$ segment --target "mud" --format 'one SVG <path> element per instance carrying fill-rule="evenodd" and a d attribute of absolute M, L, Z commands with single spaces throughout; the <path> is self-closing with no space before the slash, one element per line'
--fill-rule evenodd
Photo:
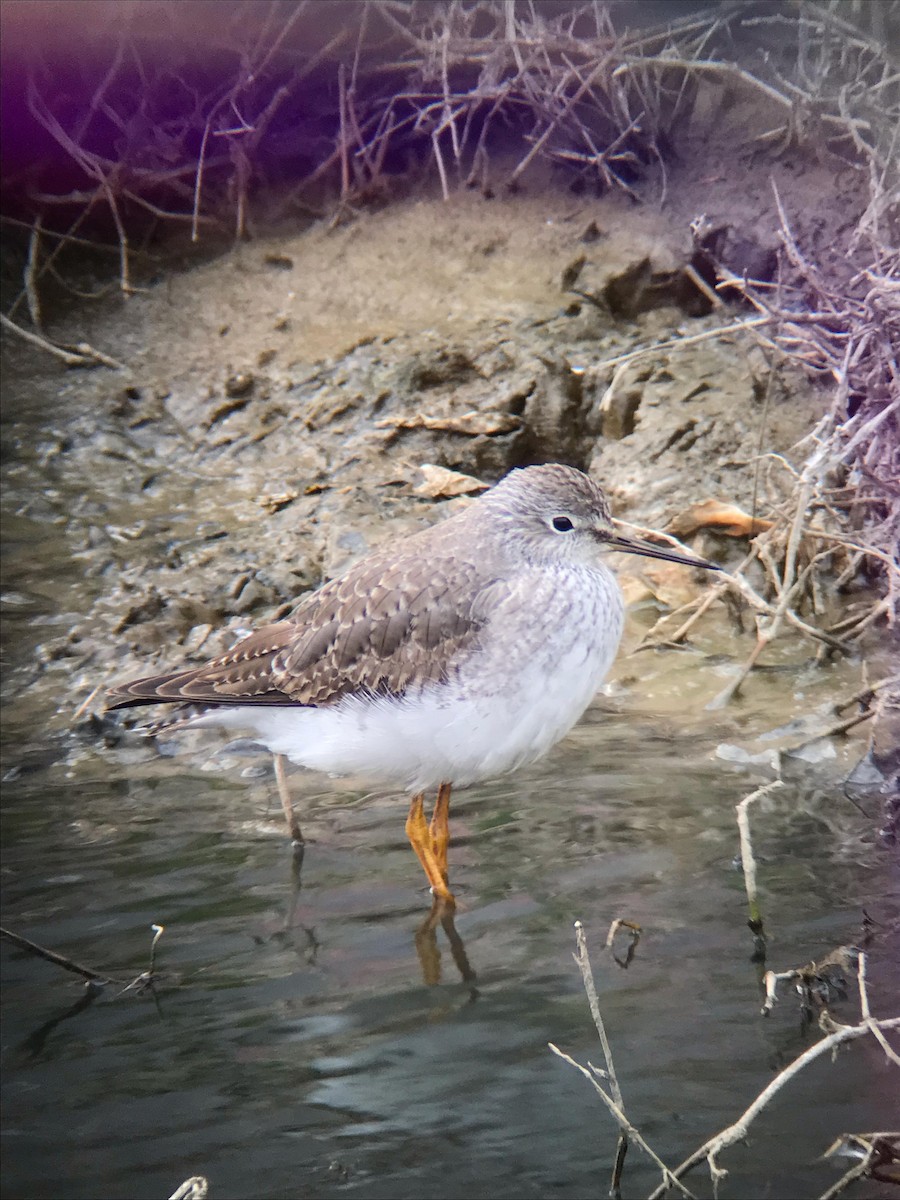
<path fill-rule="evenodd" d="M 332 231 L 323 224 L 296 236 L 240 246 L 220 260 L 171 276 L 111 312 L 67 317 L 73 329 L 129 364 L 125 372 L 44 373 L 35 389 L 31 356 L 9 347 L 16 374 L 7 405 L 7 497 L 20 519 L 61 524 L 95 596 L 64 633 L 41 641 L 37 656 L 97 678 L 142 666 L 159 652 L 168 661 L 214 652 L 233 639 L 239 625 L 272 615 L 379 541 L 438 518 L 459 499 L 423 496 L 423 467 L 432 464 L 491 483 L 512 467 L 555 458 L 589 469 L 606 484 L 619 517 L 660 527 L 691 503 L 713 496 L 750 506 L 754 485 L 752 461 L 761 444 L 782 454 L 808 430 L 824 400 L 803 378 L 779 370 L 775 404 L 763 405 L 769 366 L 746 334 L 650 353 L 620 372 L 602 410 L 615 370 L 603 363 L 639 347 L 692 335 L 735 320 L 732 313 L 690 318 L 671 304 L 622 320 L 563 289 L 565 268 L 581 246 L 593 278 L 620 279 L 650 255 L 672 264 L 689 250 L 667 219 L 611 199 L 582 202 L 548 188 L 539 195 L 493 202 L 472 196 L 410 200 Z M 36 445 L 30 433 L 39 407 L 47 414 Z M 583 243 L 588 228 L 605 230 L 599 242 Z"/>
<path fill-rule="evenodd" d="M 765 250 L 773 238 L 771 175 L 800 231 L 839 254 L 860 209 L 856 185 L 808 156 L 761 157 L 735 128 L 715 140 L 702 131 L 667 175 L 665 205 L 575 194 L 553 177 L 492 200 L 463 192 L 445 202 L 427 187 L 332 228 L 327 219 L 260 238 L 200 263 L 172 244 L 138 296 L 56 309 L 51 333 L 62 342 L 87 341 L 127 365 L 123 370 L 67 371 L 8 338 L 4 348 L 4 765 L 9 923 L 79 959 L 143 964 L 149 922 L 169 924 L 165 955 L 186 980 L 165 996 L 167 1020 L 91 1027 L 68 1043 L 50 1019 L 64 1003 L 18 959 L 12 966 L 13 1042 L 50 1057 L 10 1076 L 25 1191 L 170 1194 L 176 1164 L 208 1173 L 222 1194 L 295 1194 L 300 1178 L 318 1194 L 454 1194 L 489 1184 L 500 1194 L 586 1195 L 596 1185 L 597 1139 L 586 1137 L 582 1092 L 546 1084 L 545 1044 L 551 1037 L 588 1059 L 597 1050 L 565 930 L 582 915 L 600 946 L 612 915 L 625 914 L 648 930 L 636 972 L 604 971 L 604 1010 L 627 1062 L 630 1105 L 673 1129 L 664 1156 L 734 1119 L 735 1095 L 753 1096 L 806 1044 L 793 1006 L 758 1032 L 758 963 L 751 961 L 733 804 L 763 781 L 785 780 L 754 826 L 776 967 L 803 962 L 856 937 L 861 912 L 871 913 L 873 1013 L 884 1013 L 894 992 L 888 852 L 877 836 L 883 779 L 865 771 L 866 725 L 831 738 L 836 703 L 889 670 L 876 630 L 856 655 L 819 661 L 799 634 L 778 639 L 728 710 L 706 711 L 754 647 L 752 619 L 715 607 L 681 648 L 631 653 L 658 616 L 691 598 L 704 581 L 646 560 L 617 563 L 631 609 L 625 646 L 601 698 L 568 740 L 534 769 L 459 796 L 452 853 L 462 928 L 486 1001 L 474 1009 L 444 950 L 444 987 L 415 990 L 424 939 L 397 797 L 365 794 L 355 781 L 306 778 L 297 786 L 311 852 L 289 883 L 269 758 L 197 730 L 151 742 L 102 717 L 104 687 L 133 674 L 212 656 L 381 541 L 438 519 L 513 466 L 558 458 L 590 470 L 608 490 L 617 516 L 642 527 L 693 529 L 685 515 L 708 499 L 773 516 L 782 476 L 832 397 L 829 386 L 767 358 L 748 333 L 691 340 L 748 316 L 683 287 L 695 216 L 725 221 Z M 843 1128 L 882 1128 L 886 1086 L 868 1059 L 850 1057 L 823 1090 L 818 1076 L 755 1151 L 764 1166 L 744 1190 L 819 1194 L 828 1183 L 794 1182 Z M 746 533 L 684 532 L 696 551 L 731 566 L 747 553 Z M 834 588 L 827 603 L 847 611 L 861 597 Z M 539 1121 L 546 1110 L 572 1120 L 572 1134 Z M 532 1175 L 515 1174 L 525 1146 L 536 1162 Z M 692 1101 L 671 1115 L 672 1094 Z"/>

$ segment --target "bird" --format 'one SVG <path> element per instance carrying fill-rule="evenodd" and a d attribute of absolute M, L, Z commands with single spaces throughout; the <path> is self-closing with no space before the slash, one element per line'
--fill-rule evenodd
<path fill-rule="evenodd" d="M 330 775 L 357 774 L 410 795 L 405 831 L 437 902 L 454 906 L 448 870 L 451 789 L 476 784 L 536 761 L 572 728 L 596 694 L 615 657 L 623 631 L 625 601 L 607 556 L 613 550 L 716 571 L 717 565 L 673 548 L 618 532 L 602 487 L 579 469 L 558 462 L 516 468 L 458 512 L 429 527 L 383 543 L 298 602 L 289 615 L 243 636 L 231 649 L 203 664 L 124 682 L 109 690 L 108 709 L 158 704 L 177 707 L 151 731 L 189 725 L 247 731 L 274 754 L 281 801 L 295 844 L 304 841 L 284 776 L 284 760 Z M 424 794 L 437 791 L 430 823 L 425 817 Z"/>

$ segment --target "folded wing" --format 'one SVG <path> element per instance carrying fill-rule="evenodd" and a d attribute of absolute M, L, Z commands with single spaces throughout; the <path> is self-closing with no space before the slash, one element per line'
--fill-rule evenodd
<path fill-rule="evenodd" d="M 401 695 L 423 684 L 448 680 L 475 646 L 484 621 L 477 599 L 481 582 L 477 565 L 453 559 L 431 561 L 425 571 L 417 554 L 391 561 L 389 574 L 379 556 L 369 558 L 309 596 L 289 618 L 263 627 L 242 639 L 226 653 L 199 667 L 140 678 L 110 690 L 110 709 L 156 703 L 191 703 L 203 705 L 329 705 L 354 692 Z M 460 606 L 460 595 L 474 598 Z"/>

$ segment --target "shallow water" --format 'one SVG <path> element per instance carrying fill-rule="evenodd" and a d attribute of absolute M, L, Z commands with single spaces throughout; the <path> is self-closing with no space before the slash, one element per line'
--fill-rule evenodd
<path fill-rule="evenodd" d="M 796 999 L 786 997 L 769 1020 L 760 1019 L 759 965 L 752 962 L 733 806 L 757 781 L 712 758 L 719 729 L 674 732 L 659 718 L 598 710 L 543 762 L 512 777 L 459 794 L 454 801 L 450 875 L 458 895 L 456 960 L 445 929 L 422 929 L 429 909 L 418 867 L 403 838 L 404 801 L 296 774 L 308 844 L 297 888 L 265 756 L 196 748 L 166 759 L 130 739 L 118 747 L 61 739 L 6 721 L 7 762 L 18 761 L 4 789 L 4 923 L 44 946 L 127 980 L 148 967 L 152 923 L 166 925 L 157 949 L 157 999 L 109 986 L 91 1006 L 71 1013 L 83 993 L 77 978 L 4 944 L 5 1196 L 161 1197 L 191 1174 L 206 1174 L 218 1198 L 357 1194 L 369 1197 L 604 1196 L 616 1140 L 611 1120 L 583 1079 L 546 1049 L 550 1040 L 583 1062 L 602 1060 L 572 952 L 574 919 L 586 924 L 601 1004 L 629 1114 L 661 1157 L 672 1164 L 739 1114 L 782 1066 L 820 1035 L 802 1030 Z M 754 820 L 772 967 L 796 966 L 858 936 L 863 906 L 882 924 L 896 911 L 887 852 L 873 847 L 873 824 L 834 787 L 805 775 L 763 804 Z M 785 1091 L 754 1127 L 752 1141 L 725 1154 L 725 1196 L 813 1196 L 838 1176 L 819 1156 L 842 1130 L 888 1129 L 896 1119 L 896 1075 L 874 1043 L 859 1042 L 833 1063 L 818 1062 Z M 899 978 L 889 947 L 875 938 L 869 967 L 873 1012 L 891 1016 Z M 644 933 L 627 970 L 601 948 L 615 916 L 640 923 Z M 624 1195 L 645 1195 L 657 1174 L 633 1148 L 627 1162 Z M 830 1007 L 837 1020 L 858 1019 L 853 990 Z M 875 1198 L 886 1185 L 867 1183 L 852 1194 Z"/>
<path fill-rule="evenodd" d="M 611 1119 L 584 1079 L 548 1051 L 549 1040 L 582 1061 L 602 1059 L 572 951 L 575 919 L 586 925 L 603 1013 L 629 1115 L 663 1159 L 673 1165 L 742 1111 L 781 1068 L 820 1035 L 803 1028 L 796 998 L 786 995 L 768 1021 L 759 1017 L 761 964 L 753 962 L 734 813 L 735 801 L 773 776 L 765 766 L 738 767 L 714 754 L 722 742 L 740 745 L 859 687 L 859 663 L 803 668 L 804 647 L 780 641 L 727 714 L 704 711 L 750 650 L 722 629 L 698 633 L 695 653 L 641 654 L 619 660 L 612 692 L 566 741 L 533 768 L 454 796 L 450 878 L 460 901 L 454 927 L 431 925 L 421 872 L 403 837 L 405 800 L 296 774 L 308 845 L 298 878 L 283 835 L 269 758 L 197 733 L 158 747 L 131 735 L 119 742 L 71 716 L 99 679 L 52 660 L 34 689 L 33 651 L 108 586 L 73 555 L 67 520 L 84 499 L 40 487 L 11 469 L 7 477 L 4 549 L 3 924 L 42 945 L 123 980 L 86 1005 L 79 978 L 2 942 L 5 1197 L 164 1197 L 190 1174 L 208 1175 L 214 1197 L 590 1197 L 606 1194 L 617 1139 Z M 789 969 L 860 938 L 864 908 L 873 919 L 869 971 L 872 1012 L 893 1016 L 900 987 L 897 947 L 885 935 L 900 907 L 891 851 L 877 843 L 878 800 L 854 806 L 841 783 L 864 747 L 864 734 L 817 765 L 788 761 L 789 785 L 754 809 L 753 824 L 771 968 Z M 841 1171 L 819 1158 L 839 1133 L 897 1127 L 896 1074 L 874 1042 L 864 1041 L 802 1073 L 754 1124 L 750 1142 L 725 1153 L 723 1196 L 818 1196 Z M 610 922 L 621 916 L 642 926 L 642 938 L 627 970 L 602 948 Z M 656 1171 L 632 1147 L 626 1165 L 624 1196 L 645 1196 L 656 1184 Z M 166 926 L 156 950 L 156 994 L 122 988 L 148 967 L 153 924 Z M 834 1019 L 856 1023 L 859 1011 L 851 980 L 848 997 L 828 999 Z M 847 1195 L 875 1199 L 887 1185 L 863 1182 Z M 699 1196 L 711 1189 L 698 1171 L 690 1184 Z"/>

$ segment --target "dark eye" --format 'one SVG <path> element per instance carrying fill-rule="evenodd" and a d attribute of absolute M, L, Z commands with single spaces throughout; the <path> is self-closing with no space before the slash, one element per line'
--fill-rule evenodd
<path fill-rule="evenodd" d="M 566 532 L 571 531 L 574 527 L 573 522 L 567 516 L 558 516 L 552 519 L 552 525 L 555 530 L 559 532 Z"/>

